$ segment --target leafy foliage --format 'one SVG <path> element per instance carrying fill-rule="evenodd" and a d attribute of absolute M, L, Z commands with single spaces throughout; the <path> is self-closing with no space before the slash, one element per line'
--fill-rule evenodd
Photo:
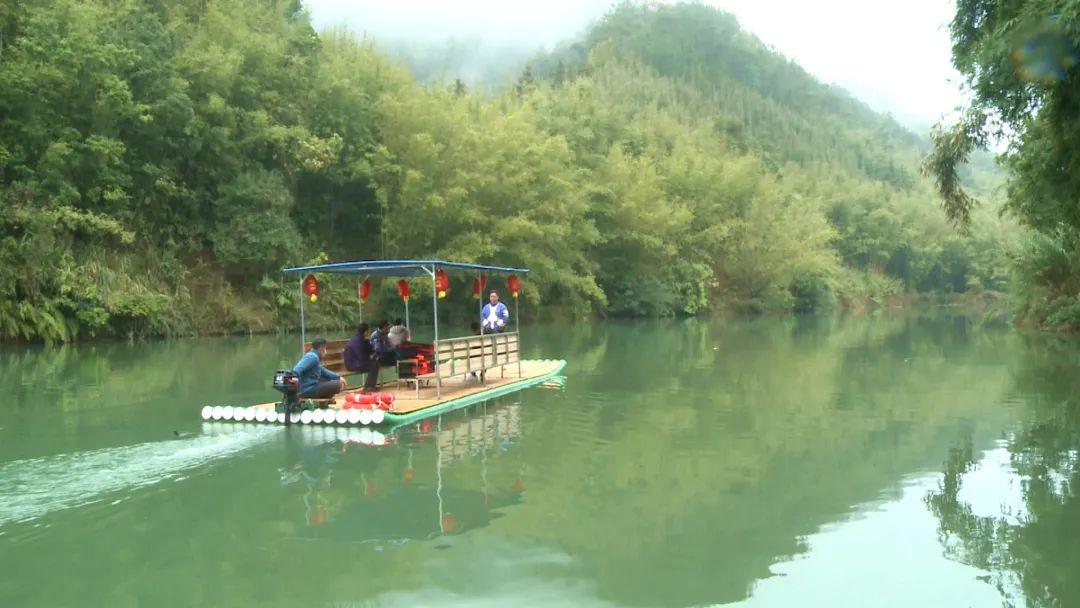
<path fill-rule="evenodd" d="M 703 5 L 623 5 L 613 10 L 580 41 L 535 59 L 506 90 L 485 96 L 457 83 L 425 88 L 368 42 L 336 29 L 316 35 L 300 2 L 288 0 L 159 1 L 27 0 L 0 11 L 0 184 L 5 212 L 0 228 L 0 338 L 68 340 L 84 335 L 133 335 L 266 330 L 297 313 L 299 293 L 276 272 L 284 264 L 320 259 L 434 257 L 529 266 L 524 309 L 548 315 L 687 316 L 720 307 L 766 311 L 811 310 L 903 290 L 955 292 L 998 288 L 1002 282 L 1001 225 L 981 219 L 970 237 L 952 235 L 934 211 L 930 188 L 915 172 L 921 144 L 915 136 L 833 87 L 826 86 L 740 29 L 731 16 Z M 345 326 L 354 312 L 355 284 L 332 278 L 309 318 L 315 325 Z"/>
<path fill-rule="evenodd" d="M 974 148 L 985 147 L 993 138 L 1007 136 L 1013 141 L 1000 160 L 1011 170 L 1006 208 L 1024 225 L 1036 232 L 1021 250 L 1015 266 L 1018 287 L 1017 298 L 1021 318 L 1046 327 L 1070 327 L 1075 325 L 1063 311 L 1073 309 L 1065 303 L 1080 296 L 1080 251 L 1074 236 L 1080 228 L 1080 211 L 1075 202 L 1080 186 L 1080 164 L 1076 137 L 1080 130 L 1080 88 L 1075 69 L 1080 59 L 1080 31 L 1076 26 L 1080 4 L 1074 0 L 1053 0 L 1046 2 L 1008 2 L 993 0 L 965 0 L 957 3 L 957 11 L 951 25 L 954 64 L 966 77 L 974 99 L 956 126 L 939 130 L 926 169 L 936 177 L 947 214 L 965 226 L 975 200 L 956 185 L 957 168 Z"/>

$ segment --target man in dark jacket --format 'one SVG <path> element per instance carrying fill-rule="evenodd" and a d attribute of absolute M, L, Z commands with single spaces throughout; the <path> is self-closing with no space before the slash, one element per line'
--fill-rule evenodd
<path fill-rule="evenodd" d="M 384 319 L 379 321 L 378 328 L 370 335 L 370 341 L 374 349 L 377 359 L 382 366 L 391 367 L 396 364 L 396 352 L 389 336 L 390 325 L 388 320 Z"/>
<path fill-rule="evenodd" d="M 357 333 L 348 342 L 343 350 L 343 361 L 347 370 L 352 371 L 366 372 L 367 375 L 363 391 L 374 391 L 377 385 L 378 368 L 378 361 L 375 356 L 375 350 L 368 338 L 367 333 L 370 326 L 366 323 L 360 323 L 357 329 Z"/>

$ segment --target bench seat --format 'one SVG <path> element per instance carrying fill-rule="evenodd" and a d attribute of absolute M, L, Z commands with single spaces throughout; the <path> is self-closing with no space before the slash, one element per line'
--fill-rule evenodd
<path fill-rule="evenodd" d="M 332 341 L 328 340 L 326 343 L 327 350 L 326 355 L 321 361 L 323 367 L 342 376 L 350 376 L 364 372 L 357 370 L 346 370 L 343 358 L 344 349 L 349 340 L 336 340 Z M 311 342 L 304 343 L 304 353 L 308 352 L 311 348 Z M 391 369 L 395 366 L 380 366 L 380 369 Z"/>

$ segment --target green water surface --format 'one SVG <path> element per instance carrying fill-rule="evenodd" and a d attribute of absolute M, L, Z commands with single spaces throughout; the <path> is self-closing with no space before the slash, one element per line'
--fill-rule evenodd
<path fill-rule="evenodd" d="M 271 401 L 270 375 L 297 357 L 296 336 L 0 348 L 0 374 L 7 389 L 0 400 L 0 606 L 839 606 L 1080 606 L 1080 408 L 1080 344 L 1076 339 L 1030 335 L 945 313 L 918 317 L 748 319 L 525 327 L 526 357 L 567 359 L 564 383 L 553 382 L 381 434 L 342 429 L 201 422 L 197 411 L 207 404 Z"/>

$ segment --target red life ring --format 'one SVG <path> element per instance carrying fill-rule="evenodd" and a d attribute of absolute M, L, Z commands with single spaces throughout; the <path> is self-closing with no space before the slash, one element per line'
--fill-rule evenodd
<path fill-rule="evenodd" d="M 376 393 L 348 393 L 345 397 L 345 402 L 342 409 L 373 409 L 375 406 L 386 411 L 390 410 L 395 398 L 395 394 L 384 392 Z"/>

